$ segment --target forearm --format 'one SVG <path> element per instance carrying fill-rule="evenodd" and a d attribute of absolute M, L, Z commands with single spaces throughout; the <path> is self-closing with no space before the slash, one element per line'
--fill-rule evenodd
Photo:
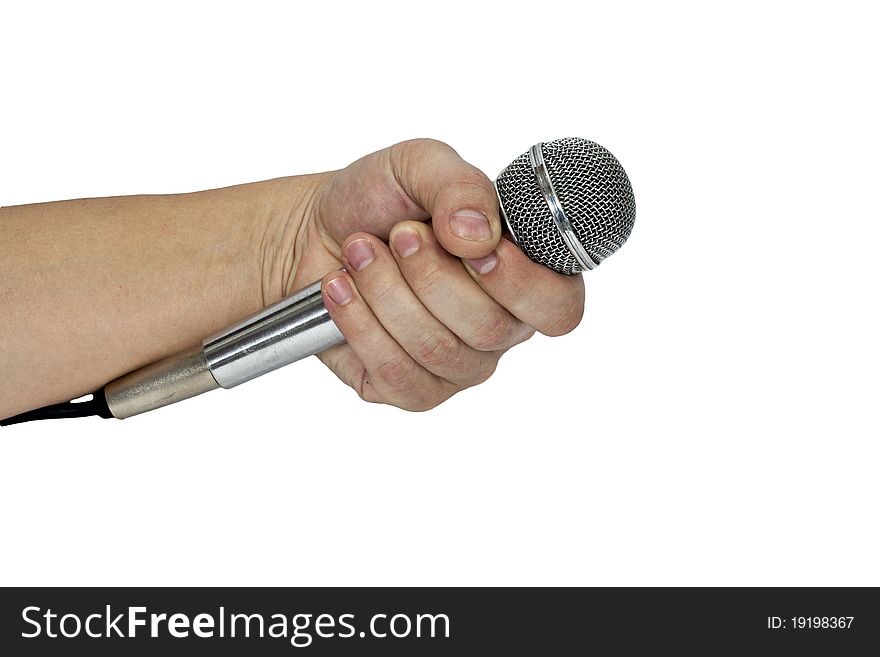
<path fill-rule="evenodd" d="M 85 394 L 128 371 L 198 342 L 205 336 L 282 297 L 296 260 L 296 238 L 315 189 L 315 177 L 303 176 L 188 194 L 73 200 L 0 209 L 0 233 L 3 242 L 0 279 L 0 418 Z"/>

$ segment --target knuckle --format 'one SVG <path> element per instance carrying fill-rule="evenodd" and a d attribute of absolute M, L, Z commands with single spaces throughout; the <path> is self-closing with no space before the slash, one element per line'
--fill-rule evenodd
<path fill-rule="evenodd" d="M 484 358 L 480 364 L 472 369 L 470 373 L 471 375 L 468 382 L 469 387 L 479 385 L 485 382 L 493 375 L 496 370 L 499 358 Z"/>
<path fill-rule="evenodd" d="M 411 285 L 417 294 L 424 291 L 436 288 L 442 285 L 447 275 L 440 263 L 430 258 L 424 258 L 419 269 L 411 277 L 412 281 Z"/>
<path fill-rule="evenodd" d="M 441 141 L 430 138 L 416 138 L 397 143 L 390 148 L 391 158 L 402 164 L 403 164 L 405 169 L 417 159 L 433 151 L 446 150 L 446 151 L 453 150 L 449 145 Z"/>
<path fill-rule="evenodd" d="M 440 140 L 423 137 L 408 140 L 401 143 L 404 148 L 410 148 L 416 150 L 428 150 L 437 149 L 452 150 L 448 144 Z"/>
<path fill-rule="evenodd" d="M 468 164 L 467 167 L 462 169 L 458 176 L 452 183 L 453 185 L 464 188 L 476 188 L 478 193 L 490 193 L 495 194 L 491 180 L 480 170 Z"/>
<path fill-rule="evenodd" d="M 416 365 L 414 361 L 407 357 L 399 357 L 386 361 L 379 365 L 376 371 L 379 378 L 387 384 L 390 388 L 400 391 L 406 391 L 411 388 L 415 379 Z"/>
<path fill-rule="evenodd" d="M 451 335 L 444 333 L 431 332 L 418 346 L 416 352 L 416 357 L 418 361 L 427 366 L 436 366 L 454 360 L 457 353 L 457 341 Z"/>
<path fill-rule="evenodd" d="M 506 343 L 511 327 L 511 319 L 502 313 L 497 311 L 490 311 L 479 323 L 466 342 L 472 347 L 480 351 L 494 351 L 499 349 Z"/>
<path fill-rule="evenodd" d="M 378 266 L 370 266 L 360 272 L 356 272 L 352 278 L 357 277 L 359 290 L 362 296 L 369 306 L 374 309 L 379 306 L 394 304 L 401 294 L 401 281 L 396 272 L 382 266 L 383 262 Z"/>
<path fill-rule="evenodd" d="M 517 343 L 520 344 L 529 340 L 534 336 L 536 332 L 536 328 L 524 324 L 524 329 L 522 335 Z"/>
<path fill-rule="evenodd" d="M 503 299 L 513 308 L 519 308 L 531 303 L 536 293 L 535 288 L 529 286 L 529 282 L 535 279 L 528 277 L 528 272 L 516 267 L 511 267 L 505 256 L 499 255 L 496 267 L 493 273 L 497 272 L 503 280 Z"/>
<path fill-rule="evenodd" d="M 379 306 L 383 304 L 392 303 L 399 295 L 399 289 L 394 279 L 388 276 L 372 274 L 362 283 L 363 293 L 371 307 Z"/>
<path fill-rule="evenodd" d="M 439 390 L 432 390 L 430 391 L 424 391 L 419 394 L 415 395 L 401 403 L 400 407 L 411 412 L 424 412 L 433 409 L 439 405 L 450 396 Z"/>
<path fill-rule="evenodd" d="M 487 211 L 497 203 L 497 194 L 492 183 L 486 175 L 471 165 L 465 163 L 452 179 L 438 191 L 438 198 L 453 210 L 463 205 L 470 206 Z"/>
<path fill-rule="evenodd" d="M 549 320 L 546 329 L 542 332 L 546 335 L 554 337 L 564 335 L 570 332 L 577 327 L 583 317 L 584 305 L 581 300 L 564 303 L 550 314 Z"/>

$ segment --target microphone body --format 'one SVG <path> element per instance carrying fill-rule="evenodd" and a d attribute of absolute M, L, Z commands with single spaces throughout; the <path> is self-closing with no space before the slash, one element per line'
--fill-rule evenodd
<path fill-rule="evenodd" d="M 230 388 L 344 342 L 344 338 L 330 317 L 321 297 L 320 282 L 316 282 L 232 326 L 206 338 L 202 344 L 131 372 L 107 384 L 104 389 L 104 396 L 111 414 L 116 418 L 121 419 L 159 408 L 219 388 Z"/>

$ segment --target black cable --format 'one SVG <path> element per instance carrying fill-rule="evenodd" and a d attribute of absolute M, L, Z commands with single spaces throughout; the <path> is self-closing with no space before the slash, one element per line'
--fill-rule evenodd
<path fill-rule="evenodd" d="M 95 392 L 91 400 L 80 402 L 68 402 L 51 405 L 25 412 L 9 418 L 0 420 L 0 426 L 7 426 L 30 421 L 49 419 L 58 419 L 97 416 L 107 419 L 114 417 L 108 407 L 103 389 Z"/>

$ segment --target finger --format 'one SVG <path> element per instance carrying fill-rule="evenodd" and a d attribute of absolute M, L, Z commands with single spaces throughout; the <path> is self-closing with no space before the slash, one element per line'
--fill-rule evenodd
<path fill-rule="evenodd" d="M 430 372 L 461 388 L 484 382 L 494 371 L 500 354 L 482 352 L 471 348 L 427 309 L 405 279 L 389 249 L 380 239 L 365 233 L 356 233 L 343 244 L 343 259 L 347 270 L 354 280 L 357 290 L 372 312 L 388 333 L 417 363 Z M 478 293 L 487 298 L 472 281 L 467 281 Z M 468 279 L 467 274 L 459 263 L 461 276 Z M 446 303 L 454 302 L 454 298 L 447 296 Z"/>
<path fill-rule="evenodd" d="M 554 336 L 562 335 L 574 329 L 582 319 L 584 308 L 584 286 L 582 276 L 568 276 L 557 273 L 532 261 L 510 241 L 502 239 L 494 252 L 483 258 L 463 261 L 473 279 L 491 296 L 520 320 L 532 326 L 545 335 Z"/>
<path fill-rule="evenodd" d="M 469 346 L 479 351 L 498 351 L 507 349 L 531 337 L 535 330 L 523 323 L 493 299 L 472 279 L 459 258 L 452 256 L 442 248 L 429 227 L 417 222 L 404 222 L 394 227 L 390 237 L 391 248 L 400 271 L 414 293 L 429 312 Z"/>
<path fill-rule="evenodd" d="M 406 194 L 430 215 L 437 239 L 448 252 L 459 257 L 478 258 L 490 253 L 502 234 L 497 197 L 493 184 L 480 170 L 466 162 L 448 145 L 434 140 L 420 139 L 396 144 L 389 151 L 391 171 Z"/>
<path fill-rule="evenodd" d="M 373 386 L 368 386 L 368 380 L 366 370 L 362 362 L 349 344 L 343 343 L 319 353 L 317 357 L 343 382 L 355 390 L 363 400 L 370 402 L 380 402 L 384 401 Z"/>
<path fill-rule="evenodd" d="M 350 275 L 345 272 L 333 272 L 322 278 L 322 294 L 325 305 L 332 319 L 362 363 L 366 372 L 367 385 L 374 386 L 379 397 L 386 402 L 408 410 L 428 410 L 458 391 L 453 385 L 429 372 L 414 361 L 398 343 L 392 338 L 376 318 L 358 291 Z"/>

